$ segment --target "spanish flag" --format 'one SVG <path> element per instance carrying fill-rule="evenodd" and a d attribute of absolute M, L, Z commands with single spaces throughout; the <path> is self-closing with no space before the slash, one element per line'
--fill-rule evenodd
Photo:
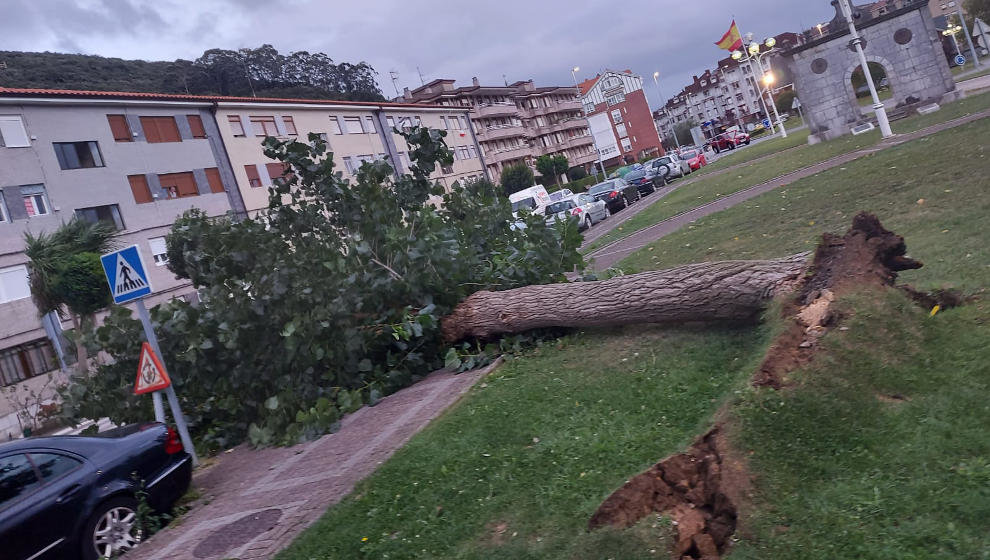
<path fill-rule="evenodd" d="M 742 47 L 743 43 L 741 35 L 734 19 L 729 29 L 718 42 L 715 43 L 719 48 L 730 51 L 737 50 Z"/>

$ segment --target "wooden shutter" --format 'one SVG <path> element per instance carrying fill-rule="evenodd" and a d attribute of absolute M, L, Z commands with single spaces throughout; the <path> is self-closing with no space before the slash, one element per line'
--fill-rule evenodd
<path fill-rule="evenodd" d="M 159 175 L 159 179 L 163 188 L 169 192 L 170 198 L 183 197 L 198 196 L 199 192 L 192 172 L 177 173 L 163 174 Z"/>
<path fill-rule="evenodd" d="M 145 175 L 129 175 L 128 179 L 135 202 L 139 204 L 153 202 L 153 198 Z"/>
<path fill-rule="evenodd" d="M 256 165 L 253 164 L 249 165 L 245 165 L 245 168 L 247 175 L 250 187 L 254 188 L 261 187 L 261 183 L 259 174 Z"/>
<path fill-rule="evenodd" d="M 295 126 L 293 116 L 282 116 L 283 123 L 286 130 L 287 135 L 291 135 L 293 136 L 297 135 L 297 131 Z"/>
<path fill-rule="evenodd" d="M 212 193 L 221 193 L 225 192 L 224 187 L 218 168 L 208 168 L 204 170 Z"/>
<path fill-rule="evenodd" d="M 149 143 L 176 142 L 181 142 L 181 138 L 174 117 L 169 116 L 167 117 L 140 117 L 140 121 L 147 141 Z"/>
<path fill-rule="evenodd" d="M 120 142 L 133 142 L 133 137 L 130 128 L 124 115 L 107 115 L 108 121 L 115 141 Z"/>
<path fill-rule="evenodd" d="M 282 178 L 287 170 L 287 164 L 280 162 L 274 163 L 267 163 L 266 166 L 269 176 L 273 180 Z"/>
<path fill-rule="evenodd" d="M 155 143 L 162 142 L 158 130 L 157 124 L 154 117 L 142 117 L 139 118 L 145 138 L 148 143 Z"/>
<path fill-rule="evenodd" d="M 204 139 L 207 137 L 201 116 L 199 115 L 187 115 L 187 118 L 193 138 Z"/>

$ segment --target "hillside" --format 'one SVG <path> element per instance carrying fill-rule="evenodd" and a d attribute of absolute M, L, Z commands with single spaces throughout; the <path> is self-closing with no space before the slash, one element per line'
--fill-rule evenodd
<path fill-rule="evenodd" d="M 366 63 L 336 63 L 326 54 L 301 51 L 283 55 L 268 44 L 255 49 L 226 50 L 211 49 L 195 60 L 155 61 L 134 60 L 88 55 L 42 52 L 0 51 L 0 87 L 37 88 L 231 95 L 238 96 L 286 96 L 350 100 L 384 100 L 375 80 L 376 72 Z"/>

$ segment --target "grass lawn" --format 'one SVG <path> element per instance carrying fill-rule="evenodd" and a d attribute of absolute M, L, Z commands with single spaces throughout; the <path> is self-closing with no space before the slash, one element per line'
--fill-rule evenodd
<path fill-rule="evenodd" d="M 970 61 L 962 67 L 956 66 L 951 69 L 953 75 L 957 77 L 957 82 L 990 74 L 990 68 L 988 68 L 988 63 L 990 59 L 985 58 L 981 58 L 981 70 L 965 76 L 959 77 L 964 71 L 973 71 L 973 66 Z"/>
<path fill-rule="evenodd" d="M 985 301 L 930 316 L 896 293 L 878 297 L 873 292 L 839 300 L 848 330 L 830 332 L 815 363 L 794 375 L 798 386 L 782 391 L 750 389 L 747 380 L 768 344 L 774 322 L 755 329 L 665 329 L 634 327 L 577 333 L 505 363 L 402 449 L 279 556 L 280 560 L 375 558 L 537 559 L 667 558 L 670 527 L 652 515 L 630 530 L 585 532 L 587 520 L 604 498 L 631 476 L 686 445 L 710 424 L 713 413 L 723 402 L 730 407 L 737 446 L 748 456 L 756 482 L 731 559 L 794 559 L 985 558 L 990 546 L 990 453 L 988 391 L 990 387 L 990 312 Z M 858 209 L 877 211 L 886 226 L 905 236 L 911 254 L 927 265 L 902 277 L 921 286 L 956 286 L 972 293 L 986 288 L 990 262 L 984 221 L 990 210 L 986 189 L 989 119 L 894 148 L 804 180 L 703 220 L 631 256 L 622 268 L 659 268 L 691 261 L 779 256 L 810 247 L 821 231 L 844 231 Z"/>
<path fill-rule="evenodd" d="M 693 330 L 628 329 L 573 335 L 557 345 L 541 347 L 501 366 L 461 402 L 406 445 L 340 504 L 332 508 L 277 559 L 281 560 L 415 558 L 506 559 L 617 558 L 628 560 L 663 557 L 655 518 L 636 530 L 586 533 L 587 520 L 600 503 L 629 477 L 689 443 L 729 393 L 742 389 L 764 343 L 765 329 Z"/>
<path fill-rule="evenodd" d="M 878 97 L 881 102 L 885 101 L 893 97 L 893 93 L 890 88 L 878 91 Z M 857 98 L 857 102 L 859 106 L 863 107 L 867 107 L 872 105 L 872 96 L 868 95 L 866 96 Z"/>
<path fill-rule="evenodd" d="M 878 130 L 858 136 L 847 135 L 831 141 L 813 145 L 803 145 L 779 154 L 758 164 L 714 177 L 677 190 L 663 199 L 653 202 L 649 208 L 641 212 L 621 226 L 610 231 L 591 244 L 584 252 L 589 253 L 609 243 L 682 212 L 692 209 L 737 191 L 827 159 L 875 144 L 880 138 Z M 891 125 L 895 133 L 903 134 L 990 108 L 990 92 L 945 105 L 939 111 L 926 115 L 918 115 L 895 121 Z M 762 148 L 760 144 L 729 157 L 745 156 L 748 160 L 747 151 Z M 777 138 L 766 143 L 790 140 Z M 801 131 L 804 135 L 805 142 L 808 131 Z"/>

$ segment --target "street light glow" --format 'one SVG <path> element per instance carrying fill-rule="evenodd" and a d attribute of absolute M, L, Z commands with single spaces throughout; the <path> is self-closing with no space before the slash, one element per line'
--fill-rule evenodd
<path fill-rule="evenodd" d="M 743 57 L 743 53 L 738 50 L 736 50 L 731 53 L 731 57 L 732 59 L 737 61 L 741 59 Z"/>
<path fill-rule="evenodd" d="M 655 71 L 653 74 L 654 81 L 655 80 L 657 80 L 660 74 L 659 71 Z"/>
<path fill-rule="evenodd" d="M 763 77 L 763 81 L 766 86 L 768 87 L 772 85 L 775 81 L 775 77 L 772 72 L 767 72 Z"/>
<path fill-rule="evenodd" d="M 774 47 L 776 43 L 776 39 L 774 37 L 770 37 L 766 39 L 765 44 L 768 48 L 772 48 Z"/>
<path fill-rule="evenodd" d="M 572 71 L 574 72 L 578 72 L 580 69 L 580 67 L 579 66 L 575 66 Z"/>
<path fill-rule="evenodd" d="M 760 46 L 758 43 L 754 42 L 750 44 L 748 49 L 750 54 L 754 56 L 760 52 Z"/>

